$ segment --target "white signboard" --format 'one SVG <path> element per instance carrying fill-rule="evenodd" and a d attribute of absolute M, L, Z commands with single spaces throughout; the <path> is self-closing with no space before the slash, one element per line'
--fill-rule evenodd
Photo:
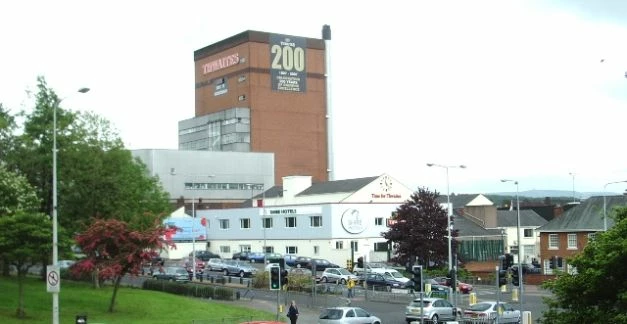
<path fill-rule="evenodd" d="M 47 284 L 47 292 L 53 293 L 57 293 L 60 292 L 60 271 L 58 266 L 50 265 L 48 265 L 47 268 L 46 280 Z"/>

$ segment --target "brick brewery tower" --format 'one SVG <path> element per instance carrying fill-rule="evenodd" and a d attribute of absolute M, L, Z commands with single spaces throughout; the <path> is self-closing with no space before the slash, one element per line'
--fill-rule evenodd
<path fill-rule="evenodd" d="M 179 149 L 248 152 L 273 152 L 275 156 L 275 183 L 281 184 L 283 176 L 298 175 L 311 175 L 314 182 L 332 180 L 330 134 L 328 88 L 328 55 L 327 51 L 330 38 L 330 29 L 326 24 L 323 28 L 323 40 L 252 31 L 246 31 L 198 50 L 194 51 L 195 71 L 195 118 L 179 122 Z"/>

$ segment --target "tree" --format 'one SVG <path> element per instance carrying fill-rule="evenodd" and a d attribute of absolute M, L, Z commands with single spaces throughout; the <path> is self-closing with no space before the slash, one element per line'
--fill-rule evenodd
<path fill-rule="evenodd" d="M 113 312 L 117 293 L 121 279 L 125 274 L 138 275 L 141 271 L 142 263 L 150 261 L 163 248 L 175 246 L 171 241 L 166 240 L 167 234 L 173 229 L 166 229 L 161 222 L 160 217 L 153 217 L 153 228 L 142 230 L 134 230 L 126 222 L 114 219 L 94 219 L 90 226 L 83 232 L 77 235 L 76 242 L 87 256 L 72 268 L 73 274 L 90 273 L 97 272 L 100 279 L 114 281 L 113 293 L 108 312 Z"/>
<path fill-rule="evenodd" d="M 15 118 L 5 109 L 0 102 L 0 164 L 6 163 L 5 160 L 8 153 L 11 149 L 14 139 L 14 135 L 13 133 L 16 127 Z"/>
<path fill-rule="evenodd" d="M 50 220 L 46 215 L 38 213 L 24 213 L 20 211 L 16 214 L 12 216 L 0 217 L 0 255 L 16 268 L 18 281 L 18 304 L 16 314 L 19 318 L 25 318 L 23 288 L 23 279 L 27 273 L 29 268 L 36 264 L 41 260 L 42 256 L 49 254 L 52 248 L 52 228 Z"/>
<path fill-rule="evenodd" d="M 543 314 L 543 323 L 595 323 L 599 322 L 610 323 L 627 323 L 627 258 L 627 207 L 618 208 L 615 216 L 616 224 L 605 233 L 599 232 L 593 240 L 587 244 L 583 251 L 569 260 L 569 264 L 575 267 L 576 271 L 572 273 L 559 273 L 555 280 L 544 282 L 543 287 L 552 291 L 553 297 L 543 299 L 549 308 Z"/>
<path fill-rule="evenodd" d="M 400 263 L 405 264 L 409 261 L 412 265 L 415 256 L 424 267 L 441 266 L 448 260 L 447 223 L 447 213 L 437 200 L 439 193 L 431 192 L 424 188 L 419 188 L 418 192 L 413 193 L 408 201 L 397 208 L 395 217 L 387 232 L 382 232 L 381 235 L 391 243 L 396 252 L 395 259 Z"/>

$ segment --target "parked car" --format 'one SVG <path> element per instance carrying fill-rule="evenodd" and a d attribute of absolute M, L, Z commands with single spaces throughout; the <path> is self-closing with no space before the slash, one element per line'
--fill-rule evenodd
<path fill-rule="evenodd" d="M 238 275 L 240 277 L 249 277 L 255 275 L 257 272 L 257 268 L 254 267 L 247 263 L 245 263 L 239 260 L 224 260 L 224 269 L 222 270 L 225 276 L 232 274 Z"/>
<path fill-rule="evenodd" d="M 359 267 L 357 262 L 354 266 L 353 268 L 353 272 L 357 275 L 370 272 L 375 269 L 384 269 L 386 268 L 385 264 L 373 262 L 374 263 L 365 263 L 363 268 Z"/>
<path fill-rule="evenodd" d="M 441 293 L 448 293 L 449 289 L 449 287 L 442 285 L 440 285 L 437 281 L 432 278 L 430 279 L 428 279 L 422 283 L 426 284 L 425 285 L 429 283 L 431 291 Z"/>
<path fill-rule="evenodd" d="M 295 261 L 295 266 L 299 266 L 299 264 L 301 268 L 305 268 L 308 265 L 312 258 L 310 257 L 302 256 L 298 256 Z"/>
<path fill-rule="evenodd" d="M 180 267 L 165 267 L 156 272 L 153 273 L 153 279 L 163 280 L 183 282 L 187 282 L 191 280 L 188 272 L 186 268 Z"/>
<path fill-rule="evenodd" d="M 359 307 L 330 307 L 322 310 L 318 319 L 318 324 L 348 324 L 352 323 L 369 324 L 380 324 L 382 323 L 381 319 L 374 315 Z"/>
<path fill-rule="evenodd" d="M 206 268 L 210 271 L 220 271 L 220 272 L 224 271 L 225 267 L 225 260 L 224 260 L 220 258 L 212 258 L 208 260 L 206 264 Z"/>
<path fill-rule="evenodd" d="M 297 255 L 291 254 L 285 254 L 283 257 L 286 265 L 292 267 L 296 266 L 296 260 L 298 257 Z"/>
<path fill-rule="evenodd" d="M 302 276 L 312 277 L 312 271 L 308 269 L 304 268 L 296 267 L 291 267 L 287 269 L 289 275 Z"/>
<path fill-rule="evenodd" d="M 464 294 L 467 294 L 471 292 L 474 288 L 472 285 L 459 281 L 457 281 L 457 287 L 460 292 Z M 434 280 L 438 282 L 438 284 L 450 287 L 452 279 L 448 277 L 435 277 Z"/>
<path fill-rule="evenodd" d="M 374 287 L 383 288 L 391 288 L 404 289 L 409 285 L 405 282 L 400 281 L 389 275 L 386 275 L 379 273 L 370 272 L 365 275 L 364 279 L 368 288 Z"/>
<path fill-rule="evenodd" d="M 339 266 L 330 262 L 326 259 L 312 258 L 309 262 L 305 267 L 312 270 L 313 272 L 313 267 L 315 266 L 316 271 L 323 271 L 328 268 L 339 268 Z"/>
<path fill-rule="evenodd" d="M 498 317 L 498 323 L 520 323 L 521 319 L 521 314 L 519 310 L 515 310 L 510 304 L 504 302 L 490 301 L 485 301 L 472 305 L 463 311 L 463 318 L 467 320 L 473 320 L 477 319 L 482 320 L 494 320 Z M 501 315 L 497 314 L 501 313 Z"/>
<path fill-rule="evenodd" d="M 202 270 L 205 268 L 205 262 L 200 259 L 196 258 L 195 268 L 197 270 L 195 271 Z M 192 259 L 191 257 L 187 260 L 186 261 L 184 266 L 190 271 L 194 268 L 194 264 L 192 263 Z"/>
<path fill-rule="evenodd" d="M 405 320 L 409 323 L 416 321 L 417 323 L 422 319 L 427 320 L 433 323 L 439 323 L 439 321 L 455 321 L 459 315 L 461 318 L 461 311 L 453 306 L 451 303 L 444 299 L 440 298 L 424 298 L 422 299 L 419 298 L 412 300 L 406 308 L 405 313 Z"/>
<path fill-rule="evenodd" d="M 196 255 L 196 258 L 201 260 L 203 261 L 207 261 L 211 258 L 219 258 L 221 257 L 217 254 L 209 251 L 203 250 L 198 250 L 200 251 L 195 251 Z M 192 257 L 193 253 L 192 251 L 189 255 L 190 259 Z"/>
<path fill-rule="evenodd" d="M 326 268 L 320 277 L 321 282 L 327 283 L 331 282 L 336 283 L 345 284 L 351 279 L 359 282 L 360 278 L 344 268 Z"/>
<path fill-rule="evenodd" d="M 523 274 L 532 273 L 541 273 L 542 271 L 542 269 L 538 267 L 536 267 L 531 264 L 525 263 L 523 263 L 522 266 Z M 515 272 L 519 271 L 518 270 L 518 265 L 516 264 L 510 268 L 510 271 Z"/>
<path fill-rule="evenodd" d="M 253 252 L 245 251 L 241 251 L 233 254 L 232 257 L 233 260 L 249 260 L 249 255 Z"/>
<path fill-rule="evenodd" d="M 58 263 L 59 268 L 62 269 L 68 269 L 77 262 L 73 260 L 59 260 Z"/>

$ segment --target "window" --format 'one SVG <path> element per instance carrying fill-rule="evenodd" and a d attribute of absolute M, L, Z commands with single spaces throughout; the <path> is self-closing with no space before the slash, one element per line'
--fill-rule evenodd
<path fill-rule="evenodd" d="M 285 217 L 285 227 L 290 228 L 295 228 L 297 226 L 296 223 L 296 217 Z"/>
<path fill-rule="evenodd" d="M 220 219 L 219 221 L 220 225 L 220 229 L 229 229 L 230 225 L 229 224 L 229 220 L 227 219 Z"/>
<path fill-rule="evenodd" d="M 336 249 L 341 249 L 345 248 L 343 246 L 343 241 L 336 241 L 335 246 Z"/>
<path fill-rule="evenodd" d="M 313 227 L 321 227 L 322 225 L 322 216 L 310 216 L 310 226 Z"/>
<path fill-rule="evenodd" d="M 319 246 L 315 246 L 313 247 L 314 253 L 314 255 L 318 255 L 319 253 Z"/>
<path fill-rule="evenodd" d="M 351 249 L 355 252 L 359 251 L 358 250 L 358 241 L 351 241 Z"/>
<path fill-rule="evenodd" d="M 263 222 L 262 227 L 265 228 L 272 228 L 273 226 L 273 219 L 271 218 L 263 218 Z"/>
<path fill-rule="evenodd" d="M 240 220 L 240 227 L 243 229 L 249 229 L 251 227 L 250 223 L 250 219 L 248 218 L 243 218 L 241 219 Z"/>
<path fill-rule="evenodd" d="M 375 220 L 375 226 L 382 226 L 383 224 L 383 217 L 376 217 Z"/>
<path fill-rule="evenodd" d="M 298 247 L 296 246 L 286 246 L 285 253 L 288 254 L 298 254 Z"/>
<path fill-rule="evenodd" d="M 220 246 L 220 252 L 223 253 L 230 253 L 230 246 Z"/>
<path fill-rule="evenodd" d="M 389 244 L 386 242 L 376 242 L 378 243 L 374 243 L 374 251 L 377 252 L 383 252 L 388 251 Z"/>
<path fill-rule="evenodd" d="M 240 251 L 245 252 L 251 252 L 251 246 L 249 245 L 241 245 L 239 246 L 240 250 Z"/>
<path fill-rule="evenodd" d="M 568 237 L 568 249 L 577 249 L 577 234 L 568 234 L 567 239 Z"/>
<path fill-rule="evenodd" d="M 272 246 L 265 246 L 263 249 L 265 253 L 274 253 L 274 247 Z"/>
<path fill-rule="evenodd" d="M 533 229 L 524 229 L 524 238 L 532 238 L 533 236 Z"/>
<path fill-rule="evenodd" d="M 558 234 L 549 234 L 549 241 L 548 248 L 551 249 L 559 249 L 559 238 Z"/>
<path fill-rule="evenodd" d="M 588 241 L 593 241 L 596 237 L 596 233 L 588 233 Z"/>

